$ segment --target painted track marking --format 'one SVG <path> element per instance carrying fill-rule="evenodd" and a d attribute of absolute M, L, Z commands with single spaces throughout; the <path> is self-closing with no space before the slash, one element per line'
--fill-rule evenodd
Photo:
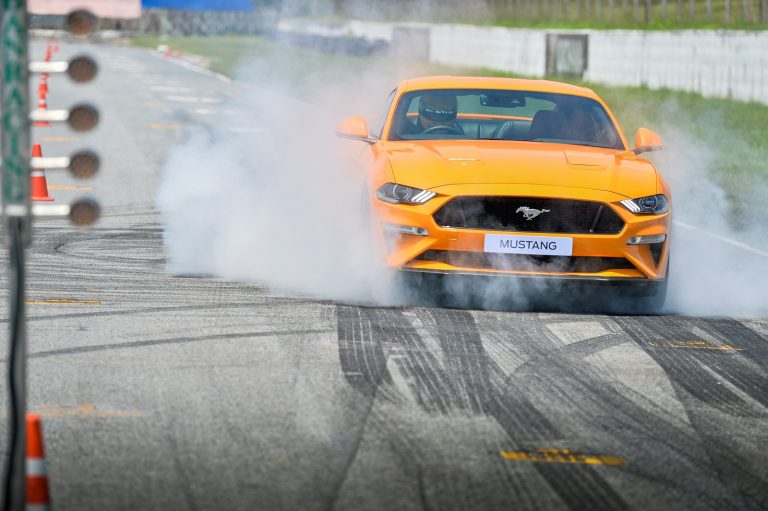
<path fill-rule="evenodd" d="M 699 349 L 710 350 L 733 351 L 743 351 L 743 348 L 737 348 L 728 344 L 714 344 L 701 340 L 689 340 L 685 341 L 651 341 L 648 345 L 654 348 L 679 349 Z"/>
<path fill-rule="evenodd" d="M 38 412 L 42 417 L 92 417 L 111 418 L 134 417 L 140 417 L 144 415 L 142 412 L 134 410 L 130 411 L 98 411 L 94 404 L 76 405 L 47 404 L 39 407 Z"/>
<path fill-rule="evenodd" d="M 27 300 L 26 303 L 28 305 L 100 305 L 103 303 L 98 300 L 80 300 L 69 298 L 47 298 L 49 299 L 35 300 Z"/>
<path fill-rule="evenodd" d="M 148 126 L 152 129 L 165 130 L 183 130 L 184 126 L 180 124 L 168 124 L 152 123 Z"/>
<path fill-rule="evenodd" d="M 40 138 L 41 142 L 45 142 L 49 143 L 56 142 L 76 142 L 80 140 L 79 137 L 67 136 L 44 136 Z"/>
<path fill-rule="evenodd" d="M 82 191 L 91 191 L 95 188 L 91 186 L 62 185 L 48 185 L 48 190 L 59 190 Z"/>
<path fill-rule="evenodd" d="M 677 226 L 682 228 L 699 232 L 711 238 L 721 241 L 748 252 L 764 257 L 768 257 L 768 252 L 762 251 L 744 243 L 724 236 L 713 233 L 692 225 L 676 220 L 672 223 Z"/>
<path fill-rule="evenodd" d="M 500 451 L 500 455 L 507 460 L 518 461 L 540 462 L 566 464 L 610 465 L 622 465 L 626 464 L 626 460 L 617 456 L 589 454 L 582 453 L 568 449 L 546 448 L 541 448 L 534 451 Z"/>

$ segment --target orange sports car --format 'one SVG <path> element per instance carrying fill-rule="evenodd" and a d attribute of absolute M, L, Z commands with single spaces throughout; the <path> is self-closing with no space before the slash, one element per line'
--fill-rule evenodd
<path fill-rule="evenodd" d="M 622 293 L 633 297 L 640 309 L 658 309 L 666 297 L 671 219 L 670 189 L 652 163 L 638 155 L 661 148 L 661 138 L 649 129 L 638 129 L 633 150 L 628 144 L 609 108 L 591 89 L 544 80 L 440 76 L 403 81 L 388 97 L 383 115 L 369 125 L 363 117 L 350 117 L 338 124 L 337 135 L 367 144 L 357 159 L 365 171 L 374 239 L 378 241 L 389 267 L 403 271 L 455 275 L 506 276 L 624 283 Z"/>

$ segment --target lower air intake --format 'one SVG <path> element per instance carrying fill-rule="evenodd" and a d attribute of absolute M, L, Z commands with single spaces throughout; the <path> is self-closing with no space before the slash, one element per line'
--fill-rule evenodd
<path fill-rule="evenodd" d="M 629 269 L 637 269 L 626 258 L 588 257 L 580 256 L 535 256 L 512 254 L 502 254 L 475 252 L 429 250 L 418 256 L 417 260 L 447 263 L 458 268 L 477 269 L 488 269 L 504 271 L 524 271 L 550 273 L 597 273 L 608 270 Z"/>

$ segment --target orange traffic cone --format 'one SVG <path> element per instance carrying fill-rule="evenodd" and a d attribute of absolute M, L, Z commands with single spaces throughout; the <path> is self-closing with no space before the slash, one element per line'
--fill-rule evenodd
<path fill-rule="evenodd" d="M 45 174 L 44 169 L 40 169 L 32 168 L 31 173 L 31 188 L 30 199 L 33 201 L 52 201 L 55 199 L 48 195 L 47 180 Z M 41 144 L 34 144 L 33 147 L 32 157 L 42 157 Z"/>
<path fill-rule="evenodd" d="M 40 415 L 29 412 L 26 417 L 27 440 L 26 455 L 26 511 L 50 511 L 50 495 L 48 486 L 47 471 L 44 450 Z"/>
<path fill-rule="evenodd" d="M 39 94 L 38 109 L 43 111 L 47 110 L 47 102 L 45 94 Z M 48 121 L 42 120 L 44 121 L 35 121 L 33 125 L 35 127 L 49 127 L 52 125 Z"/>
<path fill-rule="evenodd" d="M 50 62 L 52 55 L 52 49 L 50 40 L 49 40 L 45 53 L 45 59 L 44 57 L 45 62 Z"/>
<path fill-rule="evenodd" d="M 38 89 L 38 93 L 39 97 L 47 96 L 48 92 L 47 80 L 43 79 L 43 77 L 41 77 Z"/>

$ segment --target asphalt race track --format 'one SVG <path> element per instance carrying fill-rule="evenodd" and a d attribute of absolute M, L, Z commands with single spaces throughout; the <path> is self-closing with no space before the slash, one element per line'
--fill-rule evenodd
<path fill-rule="evenodd" d="M 761 319 L 704 318 L 679 316 L 633 317 L 545 312 L 499 312 L 426 307 L 385 308 L 309 299 L 270 292 L 253 283 L 206 278 L 179 278 L 165 272 L 162 219 L 153 204 L 167 150 L 184 138 L 185 124 L 214 122 L 203 106 L 179 100 L 167 87 L 186 88 L 185 97 L 234 98 L 237 86 L 195 72 L 140 49 L 93 45 L 103 72 L 95 84 L 77 88 L 62 79 L 52 79 L 49 103 L 55 109 L 87 97 L 100 106 L 103 124 L 93 135 L 76 135 L 58 127 L 34 133 L 48 155 L 65 154 L 86 144 L 102 153 L 105 168 L 96 179 L 82 184 L 63 174 L 47 173 L 57 204 L 88 192 L 101 200 L 105 215 L 93 229 L 81 231 L 51 220 L 37 223 L 29 265 L 29 408 L 42 413 L 53 502 L 57 510 L 378 509 L 404 510 L 503 509 L 768 509 L 768 321 Z M 1 309 L 3 340 L 7 339 L 7 307 Z M 3 451 L 7 450 L 6 423 L 2 420 Z M 62 58 L 78 50 L 63 44 Z M 7 286 L 7 263 L 2 266 L 4 290 Z"/>

